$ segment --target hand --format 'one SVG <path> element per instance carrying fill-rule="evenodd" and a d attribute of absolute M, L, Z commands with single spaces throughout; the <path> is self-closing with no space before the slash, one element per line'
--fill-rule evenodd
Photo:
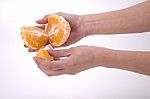
<path fill-rule="evenodd" d="M 88 69 L 93 68 L 99 65 L 103 65 L 106 60 L 106 56 L 108 55 L 109 49 L 99 47 L 85 46 L 78 46 L 69 49 L 57 50 L 48 49 L 49 53 L 53 55 L 57 60 L 51 61 L 46 61 L 38 58 L 34 58 L 34 60 L 37 65 L 45 74 L 49 76 L 53 76 L 65 74 L 71 74 L 73 75 L 77 73 Z M 63 57 L 67 57 L 63 59 L 59 59 Z M 109 55 L 111 55 L 110 52 Z"/>
<path fill-rule="evenodd" d="M 72 14 L 63 13 L 61 12 L 57 12 L 59 13 L 55 13 L 57 14 L 64 17 L 69 23 L 71 27 L 71 31 L 70 35 L 68 39 L 62 46 L 63 47 L 68 46 L 78 41 L 83 38 L 83 37 L 88 36 L 86 32 L 84 25 L 83 27 L 84 23 L 82 19 L 83 19 L 81 16 Z M 41 19 L 40 19 L 37 21 L 35 21 L 39 24 L 46 24 L 48 21 L 48 16 L 50 15 L 46 15 Z M 27 47 L 27 46 L 24 47 L 28 48 L 29 53 L 30 52 L 33 52 L 38 51 L 33 49 Z M 42 29 L 46 28 L 45 27 L 45 25 L 41 26 L 36 26 Z"/>
<path fill-rule="evenodd" d="M 83 25 L 82 17 L 78 15 L 70 14 L 59 12 L 57 13 L 56 14 L 64 17 L 69 23 L 71 27 L 71 31 L 70 35 L 68 39 L 62 46 L 68 46 L 78 41 L 84 37 L 87 36 L 86 33 L 85 27 Z M 44 16 L 41 20 L 40 18 L 38 21 L 35 21 L 39 24 L 46 24 L 48 21 L 48 16 L 50 15 L 48 15 Z M 42 26 L 41 28 L 43 28 Z"/>

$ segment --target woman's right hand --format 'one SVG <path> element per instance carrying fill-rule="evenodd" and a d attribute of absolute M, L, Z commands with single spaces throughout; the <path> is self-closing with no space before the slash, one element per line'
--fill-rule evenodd
<path fill-rule="evenodd" d="M 83 22 L 82 17 L 78 15 L 71 14 L 59 12 L 57 13 L 56 14 L 61 16 L 65 18 L 69 23 L 71 28 L 71 32 L 69 37 L 67 41 L 61 46 L 65 47 L 63 46 L 68 46 L 78 41 L 84 37 L 88 35 L 87 34 L 84 26 L 82 25 L 84 25 Z M 46 24 L 48 21 L 48 16 L 50 15 L 46 15 L 41 19 L 40 19 L 37 21 L 35 21 L 39 24 Z"/>

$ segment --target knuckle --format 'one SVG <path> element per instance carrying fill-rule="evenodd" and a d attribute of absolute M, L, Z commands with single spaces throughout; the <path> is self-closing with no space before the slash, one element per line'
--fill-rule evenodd
<path fill-rule="evenodd" d="M 74 71 L 69 71 L 68 74 L 72 75 L 76 75 L 78 73 Z"/>
<path fill-rule="evenodd" d="M 76 73 L 74 72 L 68 74 L 72 75 L 76 75 Z"/>
<path fill-rule="evenodd" d="M 49 77 L 54 75 L 53 74 L 48 72 L 48 71 L 43 72 Z"/>
<path fill-rule="evenodd" d="M 48 18 L 46 17 L 50 15 L 46 15 L 42 18 Z"/>
<path fill-rule="evenodd" d="M 55 14 L 61 15 L 64 13 L 62 12 L 58 12 Z"/>
<path fill-rule="evenodd" d="M 54 54 L 54 56 L 58 57 L 57 56 L 59 57 L 60 56 L 63 54 L 63 51 L 60 50 L 56 50 Z"/>
<path fill-rule="evenodd" d="M 48 77 L 53 76 L 47 73 L 46 74 Z"/>

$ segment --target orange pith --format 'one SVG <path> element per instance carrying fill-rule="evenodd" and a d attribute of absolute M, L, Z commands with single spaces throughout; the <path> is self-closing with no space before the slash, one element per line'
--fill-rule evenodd
<path fill-rule="evenodd" d="M 42 48 L 40 48 L 37 53 L 35 57 L 41 58 L 42 59 L 50 61 L 54 60 L 54 58 L 50 55 L 46 49 Z"/>
<path fill-rule="evenodd" d="M 26 46 L 28 46 L 30 48 L 34 49 L 38 49 L 45 45 L 46 45 L 46 44 L 48 41 L 48 36 L 45 32 L 45 31 L 39 28 L 32 26 L 23 26 L 21 29 L 21 35 L 24 42 Z"/>

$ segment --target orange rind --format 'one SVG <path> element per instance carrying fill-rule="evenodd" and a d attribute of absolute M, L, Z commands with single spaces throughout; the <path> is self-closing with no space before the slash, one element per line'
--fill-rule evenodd
<path fill-rule="evenodd" d="M 32 49 L 38 49 L 46 45 L 48 41 L 48 36 L 45 31 L 37 27 L 31 26 L 23 26 L 21 29 L 21 35 L 24 42 L 26 46 Z"/>

